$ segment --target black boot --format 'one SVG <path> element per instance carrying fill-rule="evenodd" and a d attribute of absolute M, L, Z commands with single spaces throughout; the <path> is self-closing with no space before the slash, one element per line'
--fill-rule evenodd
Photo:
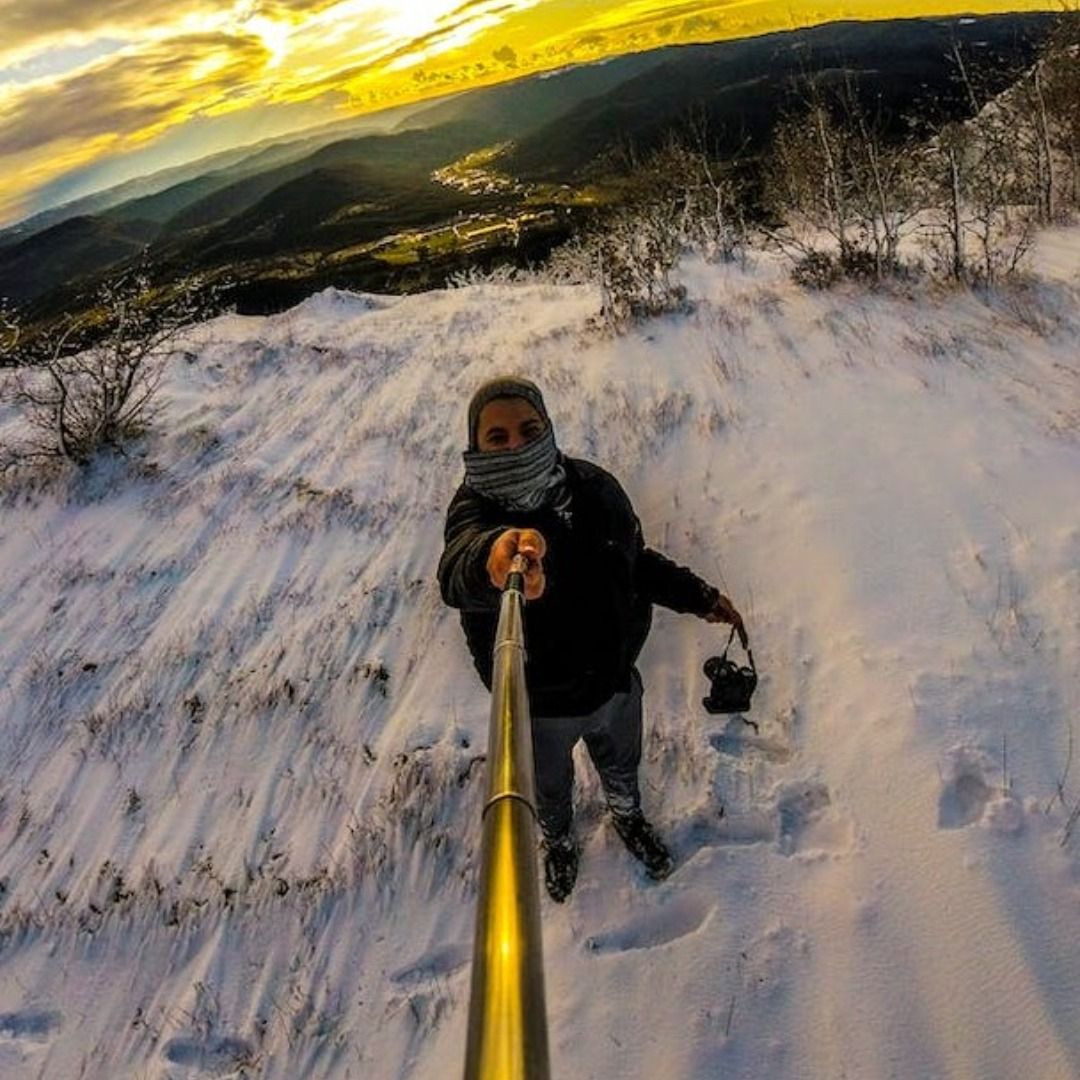
<path fill-rule="evenodd" d="M 631 854 L 643 864 L 649 877 L 657 881 L 665 879 L 672 871 L 674 865 L 671 853 L 641 812 L 637 810 L 627 814 L 612 814 L 612 821 L 620 837 Z"/>
<path fill-rule="evenodd" d="M 545 885 L 552 900 L 559 903 L 563 902 L 574 888 L 578 872 L 579 854 L 577 846 L 569 834 L 551 839 L 545 839 L 543 843 Z"/>

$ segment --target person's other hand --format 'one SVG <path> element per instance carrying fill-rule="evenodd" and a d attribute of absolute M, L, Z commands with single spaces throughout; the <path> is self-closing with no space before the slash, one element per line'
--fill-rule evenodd
<path fill-rule="evenodd" d="M 487 561 L 486 567 L 492 584 L 501 591 L 505 588 L 515 556 L 521 555 L 525 561 L 524 588 L 526 600 L 534 600 L 541 596 L 546 585 L 542 561 L 546 551 L 546 542 L 541 534 L 533 529 L 508 529 L 498 536 L 493 543 Z"/>
<path fill-rule="evenodd" d="M 734 626 L 744 650 L 748 645 L 748 637 L 743 618 L 729 598 L 724 595 L 720 594 L 713 608 L 703 616 L 709 623 L 726 623 Z"/>

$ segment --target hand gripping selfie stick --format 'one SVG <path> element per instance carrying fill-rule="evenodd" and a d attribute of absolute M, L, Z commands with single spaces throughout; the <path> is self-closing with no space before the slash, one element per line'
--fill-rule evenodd
<path fill-rule="evenodd" d="M 525 557 L 516 555 L 502 596 L 495 640 L 479 888 L 466 1051 L 465 1080 L 548 1080 L 550 1073 L 540 925 L 540 905 L 536 853 L 536 812 L 530 714 L 525 680 L 523 628 Z"/>

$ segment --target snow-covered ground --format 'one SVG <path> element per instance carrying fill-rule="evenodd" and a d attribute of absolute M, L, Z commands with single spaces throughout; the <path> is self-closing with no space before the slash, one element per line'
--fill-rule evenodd
<path fill-rule="evenodd" d="M 0 1079 L 187 1080 L 212 1077 L 432 1080 L 460 1074 L 463 1061 L 488 702 L 434 581 L 444 508 L 460 477 L 467 397 L 491 373 L 525 372 L 544 387 L 562 448 L 610 467 L 633 496 L 649 541 L 723 587 L 747 615 L 761 678 L 748 724 L 704 713 L 702 661 L 727 639 L 721 628 L 660 611 L 641 663 L 647 689 L 646 806 L 677 852 L 678 871 L 663 884 L 648 883 L 603 820 L 596 781 L 581 760 L 578 826 L 585 846 L 580 884 L 565 906 L 542 901 L 553 1076 L 666 1080 L 1060 1080 L 1080 1076 L 1080 786 L 1080 396 L 1080 229 L 1049 233 L 1037 252 L 1038 281 L 989 296 L 924 287 L 801 293 L 765 255 L 742 267 L 684 266 L 695 309 L 612 339 L 590 327 L 598 299 L 588 288 L 488 284 L 400 299 L 326 292 L 275 318 L 223 317 L 198 328 L 169 365 L 158 426 L 137 457 L 36 487 L 23 480 L 0 495 Z"/>

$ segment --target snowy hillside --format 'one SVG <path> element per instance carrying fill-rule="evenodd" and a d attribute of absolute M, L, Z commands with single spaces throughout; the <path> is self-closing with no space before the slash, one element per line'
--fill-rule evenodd
<path fill-rule="evenodd" d="M 764 255 L 744 267 L 683 266 L 695 310 L 612 340 L 591 328 L 599 299 L 585 288 L 489 284 L 401 299 L 326 292 L 275 318 L 224 317 L 197 329 L 170 363 L 159 424 L 137 458 L 38 486 L 21 481 L 0 495 L 0 1080 L 194 1080 L 205 1077 L 437 1080 L 460 1073 L 464 1050 L 487 700 L 433 579 L 445 506 L 461 475 L 465 405 L 476 384 L 495 372 L 525 372 L 545 389 L 561 447 L 614 470 L 635 501 L 648 541 L 724 588 L 746 615 L 762 677 L 748 725 L 704 713 L 702 661 L 724 645 L 722 628 L 660 611 L 642 659 L 647 711 L 646 807 L 672 843 L 680 866 L 666 883 L 648 883 L 603 820 L 596 781 L 581 760 L 578 825 L 585 847 L 579 886 L 565 905 L 542 902 L 553 1075 L 566 1080 L 945 1080 L 1066 1080 L 1080 1075 L 1080 800 L 1080 351 L 1080 229 L 1044 237 L 1035 284 L 989 296 L 925 287 L 804 294 Z"/>

